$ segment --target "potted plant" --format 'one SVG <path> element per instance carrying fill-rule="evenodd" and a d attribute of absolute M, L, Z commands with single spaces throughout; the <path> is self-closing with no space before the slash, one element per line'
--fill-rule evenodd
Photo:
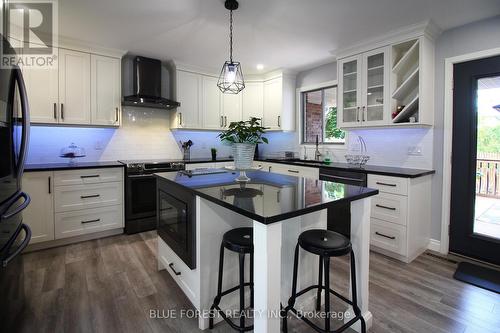
<path fill-rule="evenodd" d="M 260 119 L 252 117 L 250 120 L 246 121 L 232 122 L 227 130 L 218 135 L 222 142 L 232 144 L 235 168 L 239 170 L 243 170 L 250 169 L 252 165 L 256 145 L 260 143 L 268 143 L 268 139 L 262 136 L 266 128 L 262 127 L 260 123 Z"/>
<path fill-rule="evenodd" d="M 212 161 L 216 161 L 217 157 L 217 149 L 215 148 L 211 148 L 211 155 Z"/>

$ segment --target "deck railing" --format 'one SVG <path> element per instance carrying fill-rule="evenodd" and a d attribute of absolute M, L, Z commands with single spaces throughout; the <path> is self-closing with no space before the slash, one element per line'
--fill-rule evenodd
<path fill-rule="evenodd" d="M 482 196 L 493 197 L 500 198 L 499 178 L 500 166 L 500 159 L 493 159 L 488 156 L 478 156 L 477 162 L 476 185 L 476 194 Z"/>

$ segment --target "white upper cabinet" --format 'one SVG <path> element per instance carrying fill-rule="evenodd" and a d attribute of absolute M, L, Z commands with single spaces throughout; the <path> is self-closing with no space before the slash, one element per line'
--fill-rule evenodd
<path fill-rule="evenodd" d="M 338 84 L 339 88 L 338 105 L 339 123 L 339 127 L 355 127 L 385 125 L 388 121 L 389 105 L 389 76 L 390 72 L 389 65 L 389 48 L 385 47 L 357 55 L 339 60 L 338 70 L 339 76 Z"/>
<path fill-rule="evenodd" d="M 256 80 L 246 83 L 245 89 L 238 94 L 222 94 L 217 86 L 218 78 L 212 75 L 198 73 L 183 68 L 176 71 L 176 100 L 181 104 L 171 116 L 171 128 L 178 129 L 184 129 L 223 130 L 228 128 L 231 123 L 246 120 L 252 117 L 261 118 L 264 126 L 272 130 L 293 130 L 295 119 L 295 78 L 281 74 L 265 81 L 261 80 Z"/>
<path fill-rule="evenodd" d="M 231 122 L 237 122 L 242 120 L 242 94 L 241 93 L 237 94 L 222 94 L 222 108 L 224 120 L 224 128 L 228 128 Z"/>
<path fill-rule="evenodd" d="M 224 125 L 224 119 L 222 113 L 221 97 L 221 93 L 217 85 L 218 78 L 207 76 L 202 76 L 202 107 L 203 129 L 221 129 Z"/>
<path fill-rule="evenodd" d="M 338 51 L 338 109 L 339 127 L 344 128 L 390 126 L 432 126 L 434 121 L 434 41 L 440 30 L 431 24 L 426 24 L 409 33 L 406 31 L 394 36 L 385 44 L 381 42 L 362 44 Z"/>
<path fill-rule="evenodd" d="M 253 117 L 261 119 L 263 118 L 264 100 L 263 102 L 264 86 L 263 82 L 245 82 L 245 88 L 242 92 L 242 120 L 247 120 Z"/>
<path fill-rule="evenodd" d="M 60 118 L 59 123 L 76 124 L 90 124 L 90 61 L 90 54 L 66 49 L 59 49 L 59 102 L 60 106 L 59 111 Z"/>
<path fill-rule="evenodd" d="M 264 87 L 263 100 L 264 104 L 262 121 L 263 125 L 271 130 L 279 130 L 290 131 L 295 129 L 295 78 L 283 75 L 264 81 Z"/>
<path fill-rule="evenodd" d="M 45 123 L 49 124 L 54 123 L 58 123 L 59 119 L 59 108 L 58 85 L 58 74 L 57 65 L 52 68 L 43 68 L 23 67 L 22 70 L 27 92 L 30 109 L 30 121 L 33 123 Z M 57 54 L 57 50 L 53 51 Z"/>
<path fill-rule="evenodd" d="M 185 71 L 177 70 L 176 75 L 176 97 L 180 105 L 172 115 L 172 128 L 185 128 L 194 129 L 202 127 L 201 116 L 201 107 L 200 103 L 201 99 L 201 93 L 202 77 L 198 74 Z"/>
<path fill-rule="evenodd" d="M 120 73 L 121 69 L 120 59 L 91 54 L 91 120 L 92 124 L 97 125 L 119 126 L 120 123 L 121 87 Z"/>

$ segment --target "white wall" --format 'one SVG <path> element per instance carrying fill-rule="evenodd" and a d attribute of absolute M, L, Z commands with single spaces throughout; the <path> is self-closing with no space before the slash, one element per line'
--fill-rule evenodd
<path fill-rule="evenodd" d="M 112 161 L 126 159 L 182 159 L 182 154 L 178 144 L 179 140 L 185 141 L 190 138 L 194 143 L 192 150 L 192 157 L 210 157 L 210 147 L 216 147 L 219 151 L 219 156 L 228 156 L 230 152 L 229 147 L 222 145 L 217 138 L 217 132 L 195 132 L 171 131 L 169 127 L 168 113 L 171 111 L 143 108 L 124 107 L 122 125 L 119 129 L 107 128 L 95 128 L 44 126 L 32 126 L 27 163 L 41 163 L 66 162 L 67 160 L 59 157 L 61 148 L 68 146 L 72 142 L 86 150 L 87 156 L 77 160 L 82 161 Z"/>
<path fill-rule="evenodd" d="M 443 167 L 443 136 L 444 114 L 444 63 L 446 58 L 452 57 L 475 52 L 500 47 L 500 16 L 445 31 L 436 42 L 436 58 L 435 56 L 436 75 L 435 88 L 436 86 L 435 103 L 434 155 L 433 158 L 436 171 L 433 183 L 433 197 L 432 218 L 433 216 L 431 235 L 433 239 L 440 239 L 441 233 L 442 193 L 443 179 L 442 171 Z"/>

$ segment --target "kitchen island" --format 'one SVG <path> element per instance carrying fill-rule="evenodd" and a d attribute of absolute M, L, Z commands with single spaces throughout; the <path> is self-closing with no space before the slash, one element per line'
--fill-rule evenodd
<path fill-rule="evenodd" d="M 258 171 L 247 172 L 250 182 L 241 184 L 234 181 L 238 174 L 220 169 L 220 173 L 189 175 L 179 172 L 158 173 L 158 262 L 159 269 L 167 269 L 177 283 L 200 313 L 199 322 L 200 329 L 208 328 L 208 313 L 216 293 L 219 249 L 223 234 L 230 229 L 253 226 L 254 252 L 254 284 L 255 302 L 253 311 L 255 332 L 280 332 L 279 303 L 286 304 L 291 293 L 293 255 L 299 234 L 308 229 L 327 228 L 327 208 L 340 202 L 351 202 L 351 240 L 356 260 L 358 304 L 367 323 L 367 328 L 371 326 L 372 319 L 368 307 L 368 284 L 370 225 L 370 197 L 377 194 L 378 190 L 344 184 Z M 318 258 L 301 250 L 298 288 L 314 284 L 318 273 Z M 237 285 L 238 277 L 237 256 L 227 251 L 224 260 L 224 290 Z M 238 296 L 224 298 L 220 308 L 227 309 L 237 308 Z"/>

